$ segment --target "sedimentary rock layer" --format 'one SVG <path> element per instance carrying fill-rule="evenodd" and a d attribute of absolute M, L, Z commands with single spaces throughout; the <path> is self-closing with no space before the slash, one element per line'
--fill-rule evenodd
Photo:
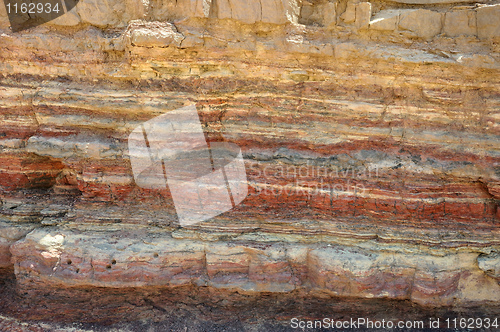
<path fill-rule="evenodd" d="M 418 250 L 418 246 L 408 245 L 403 248 L 389 244 L 381 244 L 374 241 L 358 241 L 357 246 L 320 243 L 303 243 L 295 241 L 279 241 L 263 237 L 259 242 L 252 238 L 252 233 L 233 237 L 231 241 L 202 241 L 190 238 L 183 238 L 175 232 L 168 236 L 165 231 L 152 228 L 118 226 L 93 228 L 94 227 L 47 228 L 36 230 L 10 247 L 14 257 L 17 280 L 21 287 L 51 285 L 109 287 L 179 286 L 193 284 L 249 292 L 288 292 L 298 289 L 323 292 L 337 296 L 401 299 L 409 299 L 423 304 L 442 305 L 456 304 L 461 301 L 488 301 L 497 302 L 500 298 L 500 285 L 477 266 L 478 253 L 443 249 Z M 487 260 L 488 254 L 484 254 L 482 260 Z"/>
<path fill-rule="evenodd" d="M 112 2 L 81 1 L 73 14 L 31 30 L 11 34 L 4 23 L 0 32 L 0 184 L 1 202 L 0 267 L 14 267 L 19 288 L 33 293 L 48 285 L 56 287 L 170 287 L 191 284 L 251 293 L 296 291 L 333 296 L 404 299 L 431 306 L 499 302 L 500 136 L 500 78 L 497 3 L 439 6 L 420 1 L 415 8 L 388 2 L 280 2 L 188 1 L 139 3 L 131 1 L 122 11 Z M 241 147 L 246 166 L 249 196 L 235 209 L 195 226 L 180 228 L 169 188 L 158 190 L 140 188 L 134 181 L 127 145 L 129 133 L 144 122 L 186 105 L 195 105 L 208 142 L 232 142 Z"/>

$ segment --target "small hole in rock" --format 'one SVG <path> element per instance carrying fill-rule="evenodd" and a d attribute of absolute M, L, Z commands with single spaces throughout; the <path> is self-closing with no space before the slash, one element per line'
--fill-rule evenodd
<path fill-rule="evenodd" d="M 107 265 L 106 267 L 107 269 L 111 269 L 111 265 Z"/>
<path fill-rule="evenodd" d="M 114 265 L 116 264 L 116 260 L 113 259 L 111 263 Z"/>
<path fill-rule="evenodd" d="M 71 265 L 72 263 L 71 259 L 70 261 L 69 259 L 67 262 L 68 265 Z"/>
<path fill-rule="evenodd" d="M 154 257 L 157 258 L 159 256 L 158 253 L 154 253 Z"/>
<path fill-rule="evenodd" d="M 76 273 L 79 273 L 80 269 L 76 269 Z"/>

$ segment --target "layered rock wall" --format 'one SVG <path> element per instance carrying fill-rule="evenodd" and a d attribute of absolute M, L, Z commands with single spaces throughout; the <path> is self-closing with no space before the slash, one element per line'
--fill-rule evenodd
<path fill-rule="evenodd" d="M 100 1 L 82 0 L 73 11 L 43 26 L 12 34 L 0 5 L 0 183 L 2 208 L 0 216 L 0 267 L 15 267 L 17 284 L 27 292 L 47 287 L 171 287 L 189 284 L 236 290 L 249 293 L 302 291 L 348 297 L 406 299 L 430 306 L 500 302 L 499 270 L 500 126 L 499 4 L 495 2 L 419 1 L 376 2 L 338 1 Z M 126 141 L 133 128 L 161 114 L 188 104 L 196 104 L 208 142 L 226 141 L 238 144 L 244 152 L 250 195 L 237 208 L 202 224 L 180 228 L 169 190 L 144 190 L 134 183 Z"/>

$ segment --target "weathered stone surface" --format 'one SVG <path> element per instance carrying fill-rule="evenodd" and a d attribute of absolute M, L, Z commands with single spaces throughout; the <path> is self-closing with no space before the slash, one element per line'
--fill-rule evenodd
<path fill-rule="evenodd" d="M 467 36 L 476 36 L 477 32 L 476 17 L 476 12 L 473 10 L 458 10 L 452 11 L 446 13 L 443 27 L 443 31 L 447 36 L 454 37 L 462 35 Z"/>
<path fill-rule="evenodd" d="M 149 16 L 153 19 L 160 21 L 186 19 L 184 18 L 194 17 L 201 18 L 209 16 L 211 7 L 213 0 L 158 0 L 149 2 Z"/>
<path fill-rule="evenodd" d="M 49 25 L 64 26 L 75 26 L 81 23 L 82 22 L 76 8 L 74 8 L 74 9 L 68 12 L 64 15 L 60 16 L 57 18 L 53 20 L 48 23 Z"/>
<path fill-rule="evenodd" d="M 64 284 L 75 286 L 124 287 L 139 286 L 167 286 L 189 284 L 209 285 L 216 288 L 226 288 L 246 292 L 288 292 L 298 287 L 308 290 L 322 291 L 338 296 L 374 298 L 412 299 L 419 303 L 448 305 L 460 302 L 500 300 L 500 286 L 481 273 L 476 264 L 477 254 L 445 252 L 439 253 L 414 252 L 410 254 L 391 250 L 382 252 L 374 243 L 367 242 L 361 247 L 276 244 L 271 242 L 255 243 L 235 242 L 231 244 L 222 242 L 206 242 L 172 238 L 167 232 L 145 228 L 137 229 L 116 226 L 105 230 L 91 230 L 42 228 L 35 230 L 11 247 L 16 274 L 21 287 L 29 288 L 32 282 L 51 285 Z M 487 283 L 488 291 L 484 292 L 482 283 Z"/>
<path fill-rule="evenodd" d="M 34 154 L 33 155 L 25 154 L 11 154 L 3 153 L 0 157 L 0 187 L 5 190 L 15 190 L 21 188 L 50 188 L 56 183 L 56 179 L 65 166 L 60 161 Z"/>
<path fill-rule="evenodd" d="M 339 17 L 346 23 L 354 23 L 356 19 L 356 7 L 358 3 L 357 1 L 348 1 L 344 13 Z"/>
<path fill-rule="evenodd" d="M 298 18 L 298 12 L 299 6 L 295 0 L 265 0 L 253 1 L 231 0 L 214 0 L 212 12 L 214 16 L 220 19 L 225 19 L 229 18 L 238 20 L 244 23 L 251 24 L 259 22 L 282 24 L 288 21 L 297 22 Z"/>
<path fill-rule="evenodd" d="M 17 241 L 33 230 L 37 226 L 33 224 L 19 223 L 13 224 L 2 220 L 0 223 L 0 268 L 10 268 L 12 265 L 10 247 Z"/>
<path fill-rule="evenodd" d="M 392 31 L 396 30 L 401 10 L 382 10 L 373 17 L 369 23 L 370 30 L 371 29 L 385 31 Z"/>
<path fill-rule="evenodd" d="M 337 21 L 337 2 L 328 2 L 323 6 L 322 10 L 323 14 L 323 25 L 327 27 L 331 27 L 335 25 Z"/>
<path fill-rule="evenodd" d="M 426 39 L 430 39 L 440 33 L 442 28 L 442 14 L 434 11 L 423 9 L 418 9 L 414 10 L 410 10 L 406 11 L 400 15 L 399 26 L 400 29 L 411 31 L 415 36 L 420 37 Z"/>
<path fill-rule="evenodd" d="M 215 17 L 222 19 L 235 19 L 241 21 L 245 23 L 252 24 L 262 19 L 262 15 L 261 6 L 260 2 L 254 1 L 221 0 L 216 0 L 214 3 L 214 11 Z M 283 16 L 280 18 L 284 20 L 284 11 L 282 11 Z"/>
<path fill-rule="evenodd" d="M 469 67 L 484 68 L 498 68 L 498 65 L 493 57 L 483 54 L 468 54 L 466 55 L 462 55 L 458 57 L 457 62 L 461 63 Z"/>
<path fill-rule="evenodd" d="M 495 38 L 500 36 L 500 21 L 497 19 L 500 15 L 500 4 L 496 4 L 489 6 L 482 6 L 476 9 L 477 15 L 477 31 L 479 39 L 488 39 Z"/>
<path fill-rule="evenodd" d="M 355 56 L 359 53 L 360 49 L 359 48 L 356 44 L 350 42 L 337 44 L 334 47 L 334 53 L 336 58 L 343 59 L 349 58 Z"/>
<path fill-rule="evenodd" d="M 161 24 L 156 24 L 151 24 L 139 25 L 131 29 L 130 36 L 132 45 L 142 47 L 166 47 L 171 45 L 175 46 L 180 47 L 184 36 L 176 31 L 176 27 L 169 23 Z"/>
<path fill-rule="evenodd" d="M 497 279 L 497 280 L 500 279 L 500 254 L 497 253 L 499 252 L 492 252 L 494 253 L 480 255 L 478 258 L 478 263 L 479 269 L 485 272 L 486 274 L 491 276 Z"/>
<path fill-rule="evenodd" d="M 147 2 L 131 0 L 122 1 L 112 0 L 80 0 L 76 8 L 82 22 L 101 27 L 112 26 L 124 27 L 132 20 L 145 18 L 147 11 Z"/>
<path fill-rule="evenodd" d="M 368 28 L 371 16 L 371 3 L 367 2 L 362 2 L 358 4 L 357 3 L 355 12 L 356 14 L 355 26 L 359 29 L 363 29 Z"/>
<path fill-rule="evenodd" d="M 411 267 L 380 266 L 377 261 L 380 261 L 380 256 L 366 251 L 351 250 L 343 248 L 326 248 L 321 250 L 313 250 L 310 254 L 310 261 L 309 272 L 312 276 L 314 286 L 338 296 L 385 297 L 400 299 L 408 298 L 411 285 L 411 279 L 415 272 Z M 384 280 L 384 285 L 374 283 L 375 280 Z"/>
<path fill-rule="evenodd" d="M 489 193 L 494 197 L 498 199 L 500 198 L 500 181 L 489 181 L 486 185 Z"/>
<path fill-rule="evenodd" d="M 7 12 L 5 6 L 3 5 L 1 6 L 0 7 L 0 28 L 5 29 L 9 27 L 10 25 Z"/>

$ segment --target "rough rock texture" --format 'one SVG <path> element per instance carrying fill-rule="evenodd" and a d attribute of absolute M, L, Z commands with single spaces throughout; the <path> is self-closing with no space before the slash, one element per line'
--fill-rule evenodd
<path fill-rule="evenodd" d="M 495 5 L 487 6 L 482 6 L 477 9 L 477 23 L 478 37 L 482 39 L 486 39 L 498 37 L 500 34 L 500 23 L 498 20 L 500 13 L 500 3 Z"/>
<path fill-rule="evenodd" d="M 408 10 L 401 14 L 399 22 L 399 28 L 403 30 L 407 30 L 413 33 L 417 36 L 426 39 L 430 39 L 440 33 L 442 29 L 442 14 L 434 11 L 423 9 L 419 9 L 415 10 Z"/>
<path fill-rule="evenodd" d="M 469 36 L 473 36 L 477 30 L 476 17 L 476 12 L 472 10 L 458 10 L 445 13 L 445 19 L 443 29 L 443 31 L 447 36 L 454 37 L 462 35 Z"/>
<path fill-rule="evenodd" d="M 180 286 L 193 284 L 249 292 L 289 292 L 299 288 L 311 291 L 320 291 L 336 296 L 376 298 L 409 299 L 427 305 L 450 305 L 464 299 L 468 301 L 500 301 L 500 285 L 485 272 L 497 278 L 498 271 L 493 270 L 498 262 L 498 257 L 482 258 L 478 269 L 478 253 L 443 250 L 416 251 L 409 245 L 404 248 L 364 241 L 355 246 L 319 243 L 314 244 L 280 241 L 252 241 L 252 236 L 234 236 L 231 242 L 211 241 L 202 241 L 174 233 L 170 236 L 157 230 L 153 231 L 140 227 L 113 226 L 96 229 L 79 227 L 75 229 L 45 228 L 34 231 L 10 247 L 14 257 L 17 280 L 20 285 L 52 285 L 108 287 Z"/>
<path fill-rule="evenodd" d="M 340 298 L 350 305 L 375 298 L 388 302 L 403 301 L 428 308 L 447 306 L 481 306 L 486 312 L 500 304 L 500 89 L 499 2 L 474 3 L 422 1 L 411 7 L 405 2 L 230 0 L 196 1 L 82 1 L 72 12 L 42 26 L 18 33 L 10 32 L 4 9 L 0 5 L 0 268 L 6 268 L 21 300 L 56 292 L 73 306 L 94 291 L 101 294 L 94 302 L 107 308 L 110 294 L 127 297 L 123 311 L 132 310 L 138 319 L 156 304 L 130 305 L 134 294 L 177 290 L 195 303 L 193 294 L 207 292 L 207 299 L 219 290 L 228 301 L 231 292 L 257 297 L 267 293 L 282 299 Z M 166 112 L 191 104 L 196 105 L 208 142 L 235 142 L 243 151 L 249 184 L 249 196 L 236 208 L 199 225 L 180 228 L 169 191 L 138 188 L 134 181 L 127 149 L 127 136 L 140 124 Z M 47 319 L 48 304 L 40 304 L 40 319 Z"/>

